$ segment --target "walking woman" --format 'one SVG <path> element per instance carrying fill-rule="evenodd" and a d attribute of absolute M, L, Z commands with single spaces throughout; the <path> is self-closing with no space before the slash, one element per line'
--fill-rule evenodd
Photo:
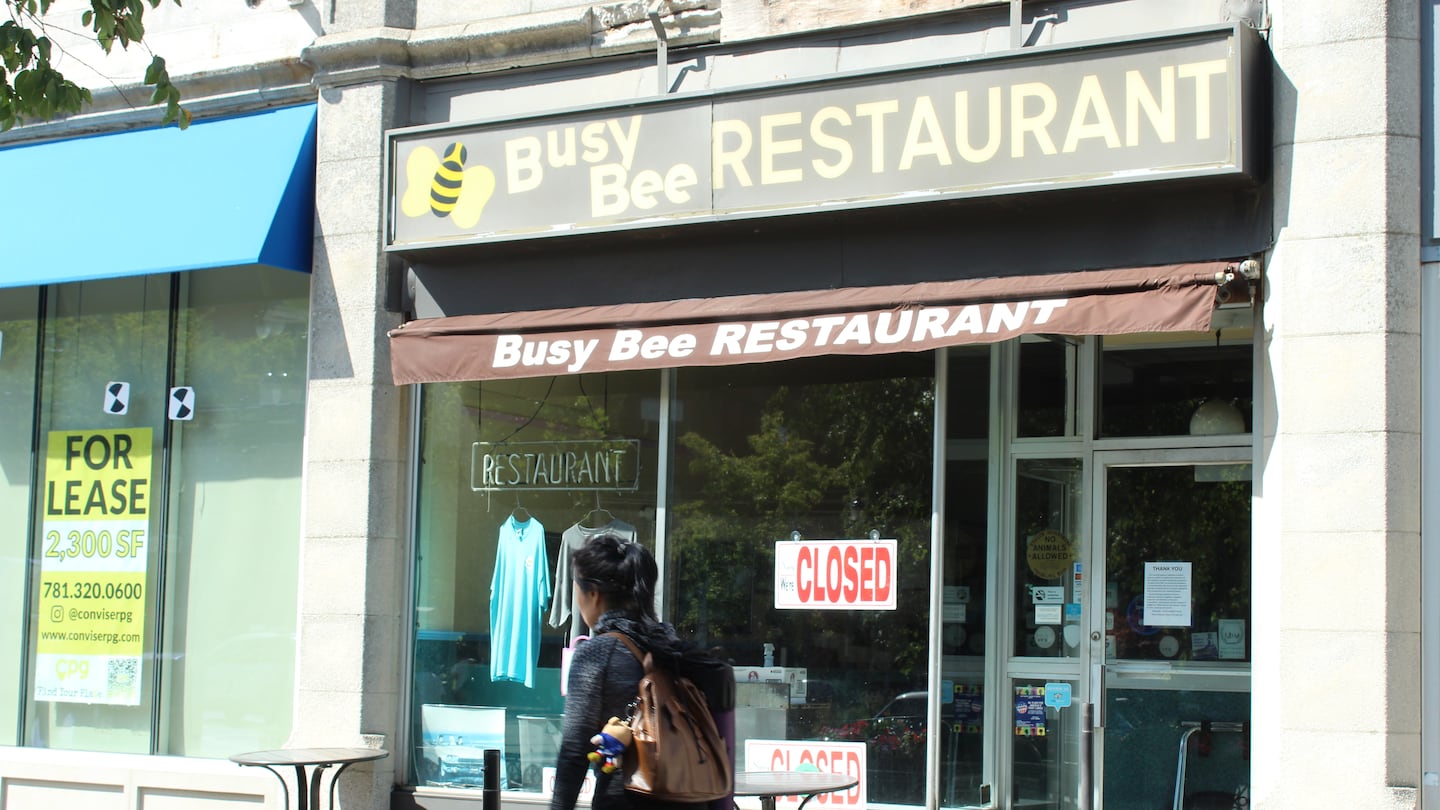
<path fill-rule="evenodd" d="M 657 619 L 654 606 L 658 567 L 651 553 L 637 542 L 627 542 L 614 535 L 602 534 L 591 539 L 570 557 L 575 600 L 582 617 L 591 630 L 591 638 L 575 648 L 568 677 L 562 738 L 559 750 L 551 810 L 573 810 L 590 763 L 586 755 L 595 749 L 589 741 L 611 716 L 624 718 L 645 670 L 622 641 L 606 633 L 623 633 L 642 649 L 659 655 L 678 652 L 682 645 L 673 628 Z M 623 770 L 608 774 L 596 770 L 596 790 L 590 806 L 596 810 L 659 810 L 697 806 L 657 801 L 625 791 Z"/>

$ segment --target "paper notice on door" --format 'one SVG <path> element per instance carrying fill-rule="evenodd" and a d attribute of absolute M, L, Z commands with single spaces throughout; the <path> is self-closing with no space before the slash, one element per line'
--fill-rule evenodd
<path fill-rule="evenodd" d="M 1035 623 L 1038 625 L 1057 625 L 1062 623 L 1062 617 L 1063 605 L 1059 604 L 1054 604 L 1050 605 L 1035 605 Z"/>
<path fill-rule="evenodd" d="M 943 601 L 948 603 L 952 602 L 957 603 L 968 603 L 970 600 L 970 586 L 944 586 L 942 591 L 943 595 Z"/>
<path fill-rule="evenodd" d="M 1189 627 L 1191 623 L 1191 576 L 1192 566 L 1191 562 L 1146 562 L 1144 574 L 1143 624 L 1152 627 Z"/>
<path fill-rule="evenodd" d="M 1219 619 L 1218 624 L 1218 650 L 1220 659 L 1243 659 L 1245 655 L 1246 640 L 1245 619 Z"/>
<path fill-rule="evenodd" d="M 1196 632 L 1191 634 L 1192 648 L 1192 660 L 1203 661 L 1212 661 L 1219 658 L 1218 646 L 1218 632 Z"/>

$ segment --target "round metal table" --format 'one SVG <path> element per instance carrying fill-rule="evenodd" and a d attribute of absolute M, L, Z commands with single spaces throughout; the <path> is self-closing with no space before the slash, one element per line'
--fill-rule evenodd
<path fill-rule="evenodd" d="M 287 808 L 290 803 L 288 786 L 284 777 L 276 768 L 290 766 L 295 768 L 297 786 L 295 810 L 318 810 L 322 780 L 325 769 L 337 766 L 330 779 L 329 808 L 334 810 L 336 786 L 340 775 L 349 766 L 357 763 L 377 760 L 388 756 L 388 750 L 359 747 L 329 747 L 264 750 L 233 755 L 228 759 L 244 766 L 262 767 L 272 772 L 281 782 Z"/>
<path fill-rule="evenodd" d="M 735 773 L 734 792 L 735 797 L 747 796 L 760 797 L 762 810 L 774 810 L 777 796 L 804 796 L 800 804 L 801 810 L 816 795 L 847 790 L 858 785 L 858 777 L 850 775 L 814 772 L 754 771 L 744 771 Z"/>

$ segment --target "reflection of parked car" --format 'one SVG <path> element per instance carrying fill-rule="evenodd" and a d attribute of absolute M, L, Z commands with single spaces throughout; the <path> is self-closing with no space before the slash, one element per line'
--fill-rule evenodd
<path fill-rule="evenodd" d="M 923 749 L 925 742 L 928 692 L 924 691 L 911 691 L 899 694 L 873 715 L 847 722 L 840 726 L 821 730 L 825 739 L 868 743 L 874 751 L 909 753 Z"/>
<path fill-rule="evenodd" d="M 872 719 L 898 721 L 918 730 L 924 728 L 926 720 L 928 695 L 927 691 L 912 691 L 899 694 L 877 712 Z"/>
<path fill-rule="evenodd" d="M 809 678 L 805 679 L 806 702 L 813 704 L 828 704 L 834 701 L 837 690 L 834 683 L 827 680 Z"/>

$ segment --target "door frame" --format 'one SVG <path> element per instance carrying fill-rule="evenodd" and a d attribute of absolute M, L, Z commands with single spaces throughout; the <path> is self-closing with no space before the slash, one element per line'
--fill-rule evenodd
<path fill-rule="evenodd" d="M 1104 810 L 1105 700 L 1107 689 L 1121 679 L 1129 687 L 1175 689 L 1177 685 L 1211 691 L 1251 692 L 1251 668 L 1250 663 L 1192 667 L 1179 671 L 1169 662 L 1134 662 L 1106 661 L 1105 654 L 1106 543 L 1108 472 L 1111 468 L 1190 466 L 1200 464 L 1246 464 L 1255 469 L 1252 445 L 1248 442 L 1227 446 L 1093 450 L 1086 479 L 1090 490 L 1089 542 L 1086 561 L 1089 577 L 1086 595 L 1091 609 L 1085 612 L 1083 623 L 1088 640 L 1083 657 L 1081 693 L 1094 707 L 1092 772 L 1093 806 L 1097 810 Z"/>

